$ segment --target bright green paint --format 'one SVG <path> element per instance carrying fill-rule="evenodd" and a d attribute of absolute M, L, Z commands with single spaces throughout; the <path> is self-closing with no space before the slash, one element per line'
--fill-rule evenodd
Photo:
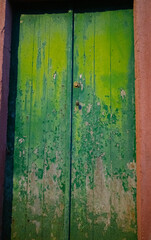
<path fill-rule="evenodd" d="M 134 98 L 133 14 L 131 10 L 112 11 L 91 13 L 74 13 L 74 22 L 72 12 L 60 14 L 21 15 L 18 54 L 18 67 L 15 132 L 13 193 L 12 228 L 12 239 L 43 240 L 64 240 L 68 239 L 70 223 L 70 239 L 75 240 L 92 239 L 97 240 L 136 240 L 136 208 L 135 143 Z M 72 71 L 72 59 L 73 61 L 73 80 L 81 83 L 80 88 L 74 88 L 71 97 Z M 71 206 L 70 210 L 70 171 L 71 165 Z M 78 99 L 80 103 L 80 108 L 74 104 Z M 72 122 L 71 119 L 71 106 L 73 106 L 72 113 Z M 71 139 L 71 122 L 72 124 L 72 142 Z M 68 217 L 71 213 L 70 222 Z M 72 151 L 70 156 L 71 147 Z"/>

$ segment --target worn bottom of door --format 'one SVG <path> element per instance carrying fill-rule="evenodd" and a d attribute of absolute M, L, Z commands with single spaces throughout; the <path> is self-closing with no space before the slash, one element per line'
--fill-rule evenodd
<path fill-rule="evenodd" d="M 19 46 L 16 54 L 16 47 L 12 47 L 12 61 L 10 85 L 8 132 L 8 147 L 6 183 L 4 210 L 4 225 L 3 238 L 19 240 L 82 240 L 86 239 L 93 240 L 137 240 L 136 215 L 136 175 L 135 152 L 135 125 L 134 102 L 134 53 L 133 30 L 133 10 L 117 10 L 102 12 L 76 13 L 70 11 L 66 13 L 42 14 L 21 14 L 19 19 L 20 23 L 19 32 Z M 10 169 L 13 161 L 13 186 L 11 182 Z M 11 218 L 11 235 L 9 224 Z M 11 200 L 11 185 L 13 188 Z M 14 45 L 16 46 L 16 41 L 14 37 Z"/>

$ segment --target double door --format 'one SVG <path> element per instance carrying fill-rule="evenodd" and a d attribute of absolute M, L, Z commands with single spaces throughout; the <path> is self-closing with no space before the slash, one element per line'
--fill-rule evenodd
<path fill-rule="evenodd" d="M 113 11 L 78 13 L 71 12 L 48 14 L 21 14 L 20 19 L 17 76 L 17 91 L 15 117 L 14 160 L 11 238 L 17 240 L 87 240 L 136 240 L 136 191 L 135 136 L 134 91 L 134 67 L 133 16 L 132 10 L 117 10 Z M 15 76 L 11 76 L 11 82 L 15 81 Z"/>

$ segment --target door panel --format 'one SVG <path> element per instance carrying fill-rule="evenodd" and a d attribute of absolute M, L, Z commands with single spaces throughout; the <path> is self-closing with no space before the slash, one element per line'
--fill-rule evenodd
<path fill-rule="evenodd" d="M 11 239 L 20 240 L 68 240 L 82 240 L 86 239 L 93 240 L 136 240 L 136 175 L 135 152 L 135 122 L 134 99 L 134 52 L 133 29 L 133 10 L 128 10 L 81 13 L 75 13 L 73 18 L 73 12 L 52 14 L 22 14 L 20 18 L 17 77 L 17 91 L 15 119 L 15 132 L 10 134 L 15 135 L 14 154 L 12 218 Z M 16 83 L 15 76 L 12 71 L 10 87 Z M 78 88 L 72 88 L 72 81 L 80 84 Z M 10 89 L 10 95 L 15 95 L 14 85 Z M 15 59 L 12 55 L 12 67 Z"/>
<path fill-rule="evenodd" d="M 74 15 L 74 59 L 73 80 L 80 82 L 80 87 L 73 90 L 73 120 L 72 161 L 71 216 L 71 240 L 81 240 L 85 239 L 106 240 L 110 239 L 123 240 L 137 239 L 136 232 L 136 181 L 135 148 L 134 93 L 134 62 L 133 21 L 133 14 L 132 10 L 121 10 L 96 13 L 83 13 Z M 76 106 L 76 101 L 79 101 L 79 106 Z"/>
<path fill-rule="evenodd" d="M 15 138 L 13 192 L 12 231 L 12 239 L 18 240 L 29 239 L 68 239 L 69 213 L 69 199 L 70 137 L 71 121 L 70 117 L 71 105 L 71 96 L 70 91 L 71 87 L 72 55 L 72 13 L 64 14 L 25 15 L 21 15 L 20 22 L 20 33 L 19 38 L 18 61 L 17 92 L 16 107 Z"/>

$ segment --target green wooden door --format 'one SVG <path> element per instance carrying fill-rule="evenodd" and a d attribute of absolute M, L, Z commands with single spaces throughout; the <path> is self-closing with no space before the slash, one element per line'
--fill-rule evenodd
<path fill-rule="evenodd" d="M 16 105 L 14 156 L 13 193 L 11 238 L 17 240 L 49 240 L 82 240 L 87 239 L 92 240 L 132 240 L 137 239 L 136 230 L 136 182 L 135 149 L 134 82 L 134 71 L 133 14 L 132 10 L 119 10 L 115 11 L 84 13 L 74 13 L 70 11 L 66 13 L 32 15 L 34 14 L 22 14 L 20 18 L 20 26 L 18 56 L 17 92 Z M 78 88 L 73 88 L 74 82 L 80 83 Z M 15 78 L 12 73 L 11 82 Z"/>

